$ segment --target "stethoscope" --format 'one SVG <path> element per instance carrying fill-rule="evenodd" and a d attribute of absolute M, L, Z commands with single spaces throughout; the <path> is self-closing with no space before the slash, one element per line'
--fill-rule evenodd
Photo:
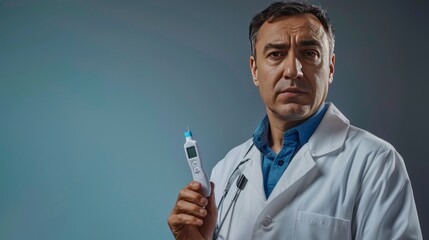
<path fill-rule="evenodd" d="M 234 196 L 232 201 L 230 203 L 224 216 L 218 225 L 217 223 L 213 234 L 213 240 L 216 240 L 218 237 L 221 229 L 231 209 L 236 203 L 239 196 L 241 192 L 245 187 L 248 181 L 240 169 L 240 167 L 251 159 L 252 158 L 246 158 L 247 155 L 250 151 L 253 148 L 254 144 L 252 144 L 244 156 L 243 159 L 237 166 L 232 173 L 229 178 L 226 186 L 224 190 L 220 201 L 217 207 L 218 211 L 220 211 L 219 216 L 222 216 L 223 203 L 235 179 L 237 179 L 236 183 L 237 189 Z"/>

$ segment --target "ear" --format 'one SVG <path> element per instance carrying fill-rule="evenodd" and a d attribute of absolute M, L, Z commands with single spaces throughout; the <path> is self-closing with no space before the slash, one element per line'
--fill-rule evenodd
<path fill-rule="evenodd" d="M 253 82 L 256 87 L 259 87 L 258 74 L 256 64 L 256 59 L 252 56 L 250 56 L 250 69 L 252 74 Z"/>
<path fill-rule="evenodd" d="M 329 70 L 330 70 L 329 75 L 329 83 L 330 85 L 333 81 L 333 77 L 335 69 L 334 64 L 335 66 L 335 54 L 332 54 L 330 61 Z"/>

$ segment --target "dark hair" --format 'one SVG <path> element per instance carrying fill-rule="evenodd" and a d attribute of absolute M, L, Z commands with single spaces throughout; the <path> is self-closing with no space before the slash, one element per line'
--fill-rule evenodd
<path fill-rule="evenodd" d="M 295 16 L 304 14 L 308 13 L 314 15 L 320 21 L 328 35 L 330 53 L 332 54 L 334 50 L 335 39 L 334 32 L 330 19 L 328 18 L 326 10 L 325 10 L 318 6 L 312 5 L 308 3 L 302 2 L 290 1 L 292 2 L 274 2 L 268 7 L 253 17 L 249 27 L 249 38 L 251 46 L 251 52 L 252 56 L 256 57 L 255 44 L 256 46 L 257 35 L 262 25 L 266 22 L 270 23 L 281 17 L 288 16 Z"/>

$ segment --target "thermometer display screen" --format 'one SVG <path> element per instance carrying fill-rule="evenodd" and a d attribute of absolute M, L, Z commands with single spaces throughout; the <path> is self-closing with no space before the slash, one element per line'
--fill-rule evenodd
<path fill-rule="evenodd" d="M 196 148 L 194 146 L 186 148 L 188 156 L 189 159 L 197 157 Z"/>

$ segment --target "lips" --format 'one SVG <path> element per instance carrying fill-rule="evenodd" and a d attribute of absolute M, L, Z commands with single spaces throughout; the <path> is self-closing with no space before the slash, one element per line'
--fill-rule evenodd
<path fill-rule="evenodd" d="M 286 89 L 279 92 L 281 93 L 305 93 L 305 92 L 297 88 L 288 88 Z"/>
<path fill-rule="evenodd" d="M 294 96 L 298 96 L 298 95 L 307 93 L 307 92 L 297 88 L 289 88 L 282 90 L 278 93 L 279 95 Z"/>

